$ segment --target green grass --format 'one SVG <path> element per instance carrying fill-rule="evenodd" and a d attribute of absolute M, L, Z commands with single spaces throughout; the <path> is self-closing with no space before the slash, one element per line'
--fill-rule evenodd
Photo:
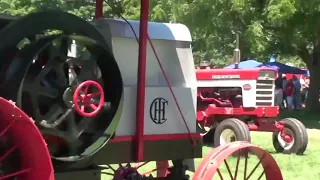
<path fill-rule="evenodd" d="M 317 167 L 320 167 L 320 129 L 320 124 L 318 119 L 319 115 L 309 114 L 303 111 L 299 112 L 283 112 L 280 117 L 294 117 L 302 121 L 308 129 L 309 144 L 306 151 L 304 155 L 300 156 L 294 155 L 288 155 L 280 154 L 276 153 L 273 147 L 272 142 L 272 133 L 256 132 L 252 132 L 251 135 L 253 144 L 257 145 L 270 152 L 277 162 L 282 172 L 283 176 L 285 180 L 316 180 L 320 179 L 320 172 Z M 249 161 L 249 168 L 248 173 L 255 166 L 258 161 L 255 157 L 250 156 Z M 141 171 L 148 171 L 155 168 L 154 163 L 151 163 L 141 168 Z M 228 158 L 228 163 L 231 167 L 234 171 L 236 162 L 236 158 Z M 205 156 L 213 149 L 208 147 L 203 147 L 203 156 Z M 251 179 L 257 179 L 257 178 L 262 170 L 262 168 L 258 168 L 258 173 L 255 173 Z M 202 159 L 195 159 L 196 168 L 200 164 Z M 110 180 L 113 179 L 109 176 L 104 176 L 103 180 Z M 221 169 L 222 173 L 227 173 L 226 167 Z M 240 174 L 239 175 L 243 172 L 243 167 L 240 162 L 240 166 L 242 169 L 239 169 Z M 187 172 L 192 176 L 193 173 Z M 226 176 L 225 179 L 231 179 Z M 215 179 L 218 179 L 215 175 Z M 241 161 L 243 164 L 244 160 Z"/>

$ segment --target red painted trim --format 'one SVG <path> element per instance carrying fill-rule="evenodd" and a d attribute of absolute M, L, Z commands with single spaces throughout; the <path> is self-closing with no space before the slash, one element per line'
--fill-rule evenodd
<path fill-rule="evenodd" d="M 175 140 L 186 139 L 190 139 L 190 136 L 195 139 L 201 139 L 201 135 L 198 133 L 194 133 L 190 134 L 186 133 L 187 134 L 170 134 L 152 135 L 144 135 L 142 138 L 143 141 L 149 141 L 166 140 Z M 109 141 L 109 143 L 124 142 L 131 141 L 135 141 L 137 140 L 137 136 L 117 136 L 115 137 Z"/>
<path fill-rule="evenodd" d="M 234 116 L 247 116 L 245 115 L 251 116 L 262 117 L 267 118 L 267 117 L 271 118 L 273 117 L 277 117 L 279 113 L 279 107 L 277 106 L 270 106 L 251 108 L 242 108 L 244 107 L 238 108 L 233 108 L 217 107 L 214 105 L 208 105 L 208 108 L 204 111 L 198 111 L 197 114 L 197 121 L 201 121 L 205 120 L 205 117 L 209 117 L 217 115 Z"/>
<path fill-rule="evenodd" d="M 95 16 L 96 20 L 97 19 L 105 17 L 103 15 L 103 0 L 96 0 Z"/>
<path fill-rule="evenodd" d="M 274 69 L 268 68 L 254 68 L 250 69 L 202 69 L 196 70 L 196 76 L 197 80 L 216 80 L 218 79 L 213 79 L 212 76 L 217 75 L 238 75 L 241 77 L 238 79 L 257 79 L 260 71 L 270 71 L 275 73 L 276 75 L 277 73 L 278 72 Z M 226 78 L 225 80 L 227 80 Z"/>
<path fill-rule="evenodd" d="M 138 145 L 137 148 L 137 161 L 143 161 L 144 147 L 143 137 L 144 135 L 144 112 L 145 102 L 146 70 L 146 49 L 147 45 L 148 27 L 149 2 L 149 0 L 141 0 L 140 22 L 139 37 L 139 49 L 138 70 L 137 85 L 136 116 L 136 128 Z"/>

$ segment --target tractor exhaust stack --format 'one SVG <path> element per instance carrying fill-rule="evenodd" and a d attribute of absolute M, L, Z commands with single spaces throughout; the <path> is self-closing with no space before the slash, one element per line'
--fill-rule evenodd
<path fill-rule="evenodd" d="M 239 33 L 236 33 L 236 48 L 234 50 L 233 59 L 234 57 L 235 69 L 239 68 L 238 67 L 240 62 L 240 57 L 242 56 L 240 56 L 239 41 Z"/>

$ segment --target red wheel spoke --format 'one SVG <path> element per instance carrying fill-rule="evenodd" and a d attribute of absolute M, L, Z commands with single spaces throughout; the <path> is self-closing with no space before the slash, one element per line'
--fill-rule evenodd
<path fill-rule="evenodd" d="M 226 160 L 224 160 L 225 165 L 230 176 L 231 180 L 233 180 L 233 176 L 231 172 L 230 168 Z"/>
<path fill-rule="evenodd" d="M 28 173 L 26 172 L 30 171 L 30 169 L 27 169 L 23 170 L 16 172 L 6 175 L 0 177 L 0 180 L 4 180 L 9 178 L 17 176 L 21 174 Z"/>
<path fill-rule="evenodd" d="M 80 107 L 82 112 L 86 111 L 85 110 L 85 106 L 83 105 Z"/>
<path fill-rule="evenodd" d="M 84 95 L 87 95 L 87 93 L 88 95 L 89 85 L 88 85 L 84 87 Z"/>
<path fill-rule="evenodd" d="M 84 100 L 86 96 L 84 95 L 79 95 L 78 97 L 79 97 L 78 101 L 80 102 L 78 103 L 83 103 Z"/>
<path fill-rule="evenodd" d="M 92 104 L 88 105 L 94 110 L 96 110 L 98 107 L 96 105 Z"/>
<path fill-rule="evenodd" d="M 17 145 L 14 146 L 8 150 L 5 154 L 0 157 L 0 162 L 1 162 L 5 159 L 16 149 L 17 149 Z"/>
<path fill-rule="evenodd" d="M 238 169 L 240 161 L 240 151 L 238 151 L 237 161 L 236 168 L 234 176 L 234 180 L 236 180 L 237 179 Z"/>
<path fill-rule="evenodd" d="M 16 121 L 11 121 L 11 123 L 0 133 L 0 137 L 4 135 L 11 127 L 14 123 Z"/>
<path fill-rule="evenodd" d="M 265 156 L 265 153 L 264 153 L 257 164 L 256 165 L 250 173 L 248 177 L 245 179 L 249 180 L 249 179 L 253 174 L 261 163 Z"/>
<path fill-rule="evenodd" d="M 244 180 L 245 180 L 247 176 L 247 172 L 248 158 L 248 151 L 246 151 L 245 156 L 245 161 L 244 174 Z"/>
<path fill-rule="evenodd" d="M 224 179 L 219 169 L 217 169 L 217 172 L 220 178 L 220 180 L 224 180 Z"/>
<path fill-rule="evenodd" d="M 101 92 L 93 92 L 95 93 L 91 93 L 86 95 L 88 99 L 89 98 L 90 99 L 101 95 Z"/>

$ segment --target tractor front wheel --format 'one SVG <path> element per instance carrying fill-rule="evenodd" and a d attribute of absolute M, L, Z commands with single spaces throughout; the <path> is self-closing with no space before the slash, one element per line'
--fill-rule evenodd
<path fill-rule="evenodd" d="M 250 132 L 246 124 L 240 120 L 235 118 L 229 118 L 224 120 L 217 126 L 217 127 L 214 132 L 214 138 L 213 136 L 214 142 L 214 147 L 216 147 L 227 144 L 228 143 L 236 141 L 245 141 L 249 142 L 251 141 Z"/>
<path fill-rule="evenodd" d="M 294 153 L 298 155 L 302 155 L 305 151 L 307 147 L 308 141 L 308 135 L 305 126 L 298 120 L 294 118 L 286 118 L 282 120 L 285 124 L 284 125 L 285 127 L 283 131 L 273 133 L 273 143 L 274 147 L 277 152 L 286 154 L 290 154 Z"/>

